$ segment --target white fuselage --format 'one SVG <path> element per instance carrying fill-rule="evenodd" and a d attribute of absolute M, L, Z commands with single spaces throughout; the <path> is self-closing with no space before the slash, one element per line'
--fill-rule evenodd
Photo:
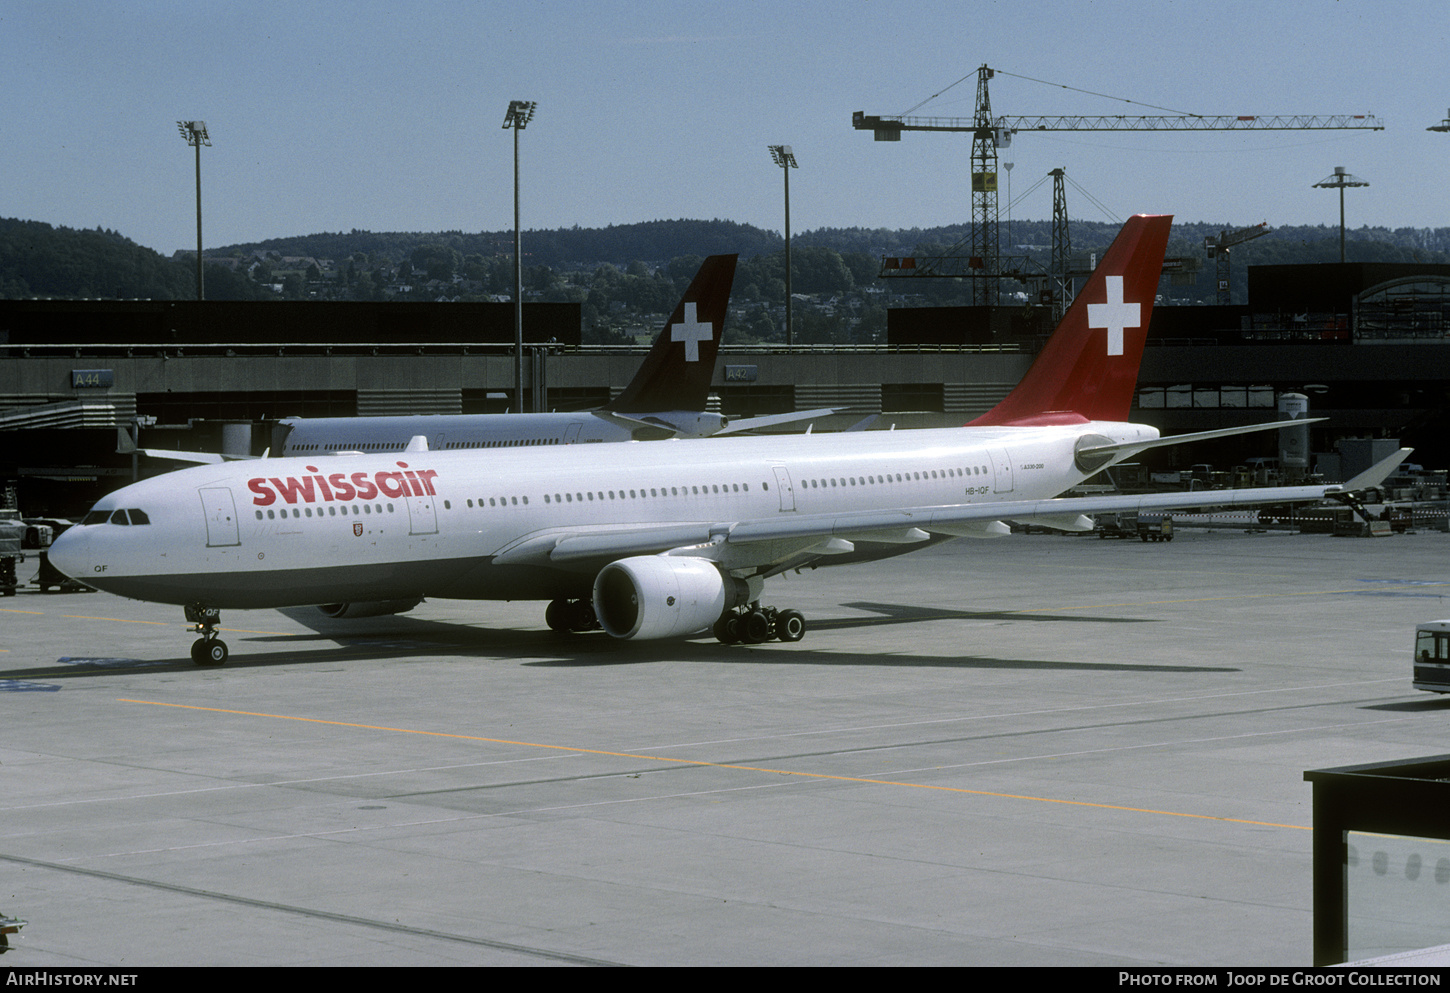
<path fill-rule="evenodd" d="M 626 553 L 638 533 L 641 549 L 664 550 L 706 541 L 740 526 L 779 530 L 781 537 L 735 548 L 724 566 L 741 574 L 765 572 L 831 538 L 833 515 L 875 514 L 905 531 L 914 523 L 904 515 L 927 509 L 1051 498 L 1087 478 L 1074 462 L 1074 446 L 1082 435 L 1115 442 L 1157 437 L 1156 429 L 1135 424 L 1091 422 L 1072 426 L 967 428 L 674 441 L 640 444 L 274 459 L 192 467 L 124 487 L 100 501 L 84 523 L 67 531 L 52 548 L 51 561 L 67 575 L 123 596 L 169 603 L 248 608 L 426 596 L 507 600 L 586 596 L 599 568 Z"/>

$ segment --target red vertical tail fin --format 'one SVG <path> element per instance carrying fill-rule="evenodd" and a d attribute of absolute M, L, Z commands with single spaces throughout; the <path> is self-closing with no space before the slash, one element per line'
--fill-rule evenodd
<path fill-rule="evenodd" d="M 737 255 L 713 255 L 705 259 L 635 376 L 621 394 L 602 409 L 619 413 L 637 413 L 676 410 L 705 411 L 732 286 Z"/>
<path fill-rule="evenodd" d="M 1128 220 L 1018 386 L 991 411 L 968 423 L 975 426 L 1063 423 L 1087 420 L 1127 421 L 1129 414 L 1172 219 L 1170 215 L 1136 215 Z"/>

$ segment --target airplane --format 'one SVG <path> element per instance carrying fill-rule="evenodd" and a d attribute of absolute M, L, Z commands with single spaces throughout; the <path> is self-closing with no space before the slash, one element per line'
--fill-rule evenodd
<path fill-rule="evenodd" d="M 1156 428 L 1127 421 L 1172 217 L 1140 215 L 1130 218 L 1020 384 L 996 408 L 964 427 L 810 435 L 775 435 L 611 445 L 289 458 L 186 468 L 116 490 L 51 545 L 50 560 L 62 572 L 99 589 L 135 599 L 182 605 L 199 635 L 191 654 L 199 666 L 224 664 L 229 649 L 216 635 L 221 610 L 320 605 L 333 616 L 398 613 L 431 598 L 549 601 L 544 621 L 561 632 L 601 629 L 621 640 L 690 637 L 709 631 L 723 642 L 799 641 L 807 624 L 800 611 L 760 605 L 765 581 L 788 570 L 886 557 L 955 537 L 991 537 L 1010 533 L 1007 521 L 1029 521 L 1067 531 L 1091 530 L 1089 514 L 1353 498 L 1353 491 L 1377 484 L 1409 453 L 1404 449 L 1345 484 L 1140 495 L 1058 497 L 1107 466 L 1156 447 L 1283 426 L 1283 422 L 1161 438 Z"/>
<path fill-rule="evenodd" d="M 824 408 L 731 420 L 706 408 L 738 256 L 716 255 L 705 259 L 631 382 L 622 393 L 598 409 L 575 412 L 300 418 L 281 418 L 268 452 L 277 451 L 281 456 L 509 448 L 725 435 L 826 417 L 849 408 Z M 243 456 L 147 449 L 145 454 L 178 461 L 212 463 L 250 458 Z M 120 449 L 124 454 L 137 450 L 123 429 Z"/>

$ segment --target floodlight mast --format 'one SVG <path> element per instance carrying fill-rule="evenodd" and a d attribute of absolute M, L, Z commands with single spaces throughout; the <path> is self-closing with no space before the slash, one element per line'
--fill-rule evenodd
<path fill-rule="evenodd" d="M 1366 187 L 1371 184 L 1347 173 L 1344 166 L 1336 166 L 1333 175 L 1313 185 L 1313 188 L 1337 188 L 1339 192 L 1340 218 L 1340 263 L 1346 262 L 1345 228 L 1344 189 L 1350 187 Z"/>
<path fill-rule="evenodd" d="M 196 200 L 197 230 L 196 274 L 197 301 L 204 300 L 204 285 L 202 251 L 202 223 L 200 149 L 203 145 L 210 147 L 211 143 L 204 121 L 177 121 L 178 129 L 187 144 L 195 148 Z"/>
<path fill-rule="evenodd" d="M 502 128 L 514 130 L 514 242 L 515 278 L 515 411 L 523 413 L 524 395 L 523 380 L 522 293 L 521 264 L 519 132 L 526 128 L 535 113 L 537 102 L 513 100 L 509 105 Z"/>
<path fill-rule="evenodd" d="M 793 349 L 793 318 L 791 264 L 791 240 L 789 194 L 789 173 L 791 168 L 798 168 L 791 146 L 785 145 L 770 145 L 768 148 L 776 165 L 782 168 L 784 177 L 784 224 L 785 258 L 786 313 L 785 324 L 787 353 Z"/>

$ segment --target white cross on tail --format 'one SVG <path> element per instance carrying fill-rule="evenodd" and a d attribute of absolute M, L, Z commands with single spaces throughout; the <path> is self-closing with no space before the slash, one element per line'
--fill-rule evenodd
<path fill-rule="evenodd" d="M 1089 330 L 1105 328 L 1107 332 L 1107 356 L 1124 355 L 1124 329 L 1141 327 L 1141 304 L 1125 302 L 1123 296 L 1123 277 L 1119 275 L 1106 275 L 1106 302 L 1101 304 L 1088 304 Z"/>
<path fill-rule="evenodd" d="M 697 305 L 693 302 L 686 302 L 684 306 L 684 314 L 682 322 L 671 326 L 671 340 L 685 342 L 686 362 L 695 362 L 699 360 L 698 342 L 711 340 L 713 336 L 713 325 L 709 323 L 700 323 L 697 319 Z"/>

